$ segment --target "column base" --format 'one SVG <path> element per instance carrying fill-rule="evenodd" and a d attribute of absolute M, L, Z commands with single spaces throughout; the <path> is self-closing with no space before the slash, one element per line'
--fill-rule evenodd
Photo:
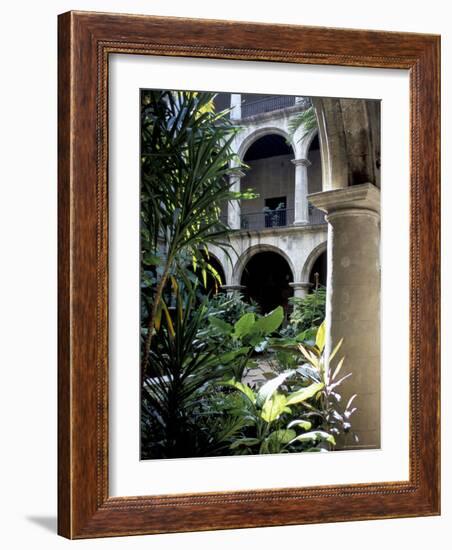
<path fill-rule="evenodd" d="M 246 289 L 246 286 L 237 284 L 238 285 L 232 285 L 221 285 L 221 289 L 226 291 L 228 293 L 237 292 L 241 292 Z"/>

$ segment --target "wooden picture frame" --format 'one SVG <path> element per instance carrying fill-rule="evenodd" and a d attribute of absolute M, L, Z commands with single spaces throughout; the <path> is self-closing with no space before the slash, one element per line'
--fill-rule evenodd
<path fill-rule="evenodd" d="M 250 527 L 435 515 L 440 514 L 440 368 L 439 318 L 440 280 L 440 140 L 440 37 L 431 35 L 277 25 L 81 12 L 69 12 L 59 16 L 59 82 L 58 193 L 59 222 L 58 419 L 58 533 L 68 538 L 79 538 Z M 408 481 L 280 489 L 133 497 L 109 497 L 108 484 L 108 144 L 108 60 L 111 53 L 249 60 L 340 66 L 406 69 L 410 74 L 410 359 L 410 476 Z"/>

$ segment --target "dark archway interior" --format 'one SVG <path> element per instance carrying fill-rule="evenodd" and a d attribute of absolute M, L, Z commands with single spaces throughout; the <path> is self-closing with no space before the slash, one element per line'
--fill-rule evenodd
<path fill-rule="evenodd" d="M 279 306 L 283 306 L 286 316 L 288 311 L 288 298 L 293 295 L 293 290 L 288 284 L 293 281 L 293 276 L 290 268 L 286 260 L 280 255 L 274 252 L 265 251 L 255 254 L 246 265 L 241 278 L 241 284 L 246 287 L 244 291 L 245 300 L 257 302 L 261 313 L 267 313 Z"/>
<path fill-rule="evenodd" d="M 275 134 L 267 134 L 253 142 L 248 149 L 244 157 L 244 162 L 255 160 L 277 156 L 291 154 L 293 153 L 292 148 L 281 135 Z"/>
<path fill-rule="evenodd" d="M 310 273 L 309 280 L 312 286 L 311 287 L 312 290 L 316 288 L 316 284 L 326 287 L 327 275 L 327 252 L 325 251 L 321 253 L 314 263 Z"/>

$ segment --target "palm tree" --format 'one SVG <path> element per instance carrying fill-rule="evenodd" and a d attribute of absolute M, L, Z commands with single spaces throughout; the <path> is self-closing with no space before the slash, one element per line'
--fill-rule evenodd
<path fill-rule="evenodd" d="M 144 91 L 142 95 L 141 116 L 141 182 L 141 241 L 142 263 L 142 313 L 143 351 L 142 356 L 143 374 L 147 368 L 153 334 L 166 308 L 163 298 L 163 293 L 169 282 L 182 278 L 188 283 L 186 266 L 191 263 L 195 271 L 200 270 L 205 281 L 208 270 L 217 279 L 218 274 L 209 262 L 208 245 L 214 245 L 228 252 L 229 244 L 227 236 L 230 230 L 220 218 L 221 205 L 232 199 L 236 199 L 246 195 L 230 191 L 229 176 L 237 172 L 241 165 L 231 148 L 232 140 L 239 129 L 231 124 L 227 111 L 216 113 L 213 104 L 215 94 L 209 93 L 158 91 Z"/>

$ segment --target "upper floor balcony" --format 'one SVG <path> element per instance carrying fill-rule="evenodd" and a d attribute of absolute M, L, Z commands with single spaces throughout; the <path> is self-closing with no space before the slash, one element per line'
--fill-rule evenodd
<path fill-rule="evenodd" d="M 311 106 L 311 102 L 310 98 L 284 95 L 270 95 L 260 96 L 256 94 L 231 94 L 231 118 L 236 119 L 245 119 L 264 114 L 288 108 L 296 107 L 300 110 L 306 110 Z"/>
<path fill-rule="evenodd" d="M 268 229 L 275 229 L 288 227 L 294 224 L 294 209 L 281 208 L 272 210 L 266 209 L 255 212 L 242 212 L 240 215 L 240 230 L 257 231 Z M 307 225 L 313 226 L 326 224 L 324 212 L 318 209 L 313 206 L 309 206 L 309 220 Z M 227 221 L 224 217 L 222 221 Z"/>

